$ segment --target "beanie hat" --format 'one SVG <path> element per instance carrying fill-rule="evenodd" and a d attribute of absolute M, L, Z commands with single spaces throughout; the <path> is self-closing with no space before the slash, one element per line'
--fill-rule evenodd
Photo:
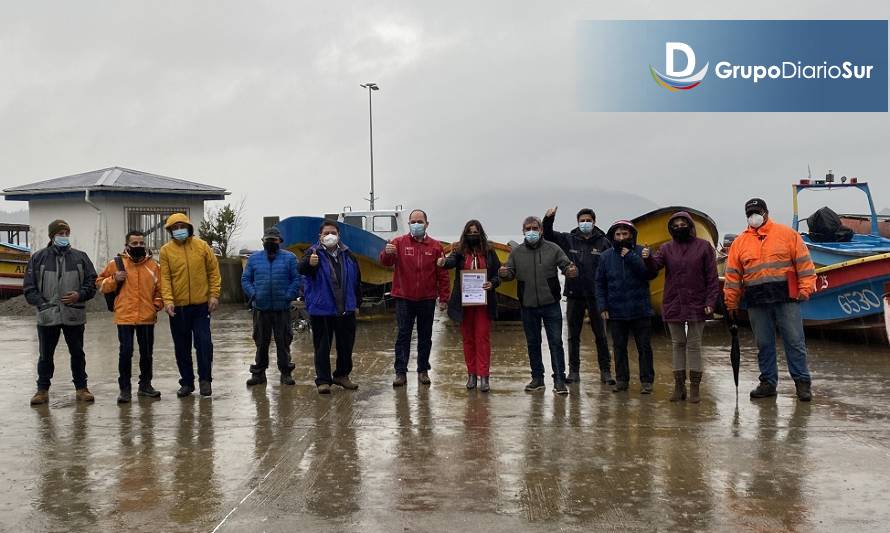
<path fill-rule="evenodd" d="M 61 231 L 66 230 L 70 231 L 70 227 L 66 221 L 58 219 L 51 222 L 48 227 L 48 236 L 51 238 Z"/>

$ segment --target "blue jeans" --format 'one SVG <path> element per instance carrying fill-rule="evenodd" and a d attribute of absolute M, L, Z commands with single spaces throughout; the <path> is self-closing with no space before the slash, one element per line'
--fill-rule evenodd
<path fill-rule="evenodd" d="M 417 372 L 425 372 L 431 369 L 429 361 L 432 344 L 432 333 L 436 304 L 434 299 L 429 300 L 413 301 L 400 298 L 394 298 L 396 306 L 397 332 L 394 367 L 396 374 L 406 374 L 408 365 L 411 341 L 414 328 L 415 320 L 417 325 Z"/>
<path fill-rule="evenodd" d="M 179 385 L 194 387 L 195 377 L 192 356 L 192 347 L 194 343 L 196 354 L 199 380 L 212 382 L 212 371 L 213 347 L 211 338 L 210 317 L 207 303 L 175 307 L 175 316 L 171 317 L 169 321 L 171 333 L 173 339 L 175 356 L 180 376 Z"/>
<path fill-rule="evenodd" d="M 800 305 L 796 302 L 781 303 L 748 308 L 748 314 L 758 349 L 758 363 L 760 371 L 760 380 L 776 386 L 778 382 L 778 374 L 776 344 L 776 329 L 781 334 L 790 375 L 796 381 L 811 381 L 806 361 L 807 353 L 802 319 L 800 312 Z"/>
<path fill-rule="evenodd" d="M 544 375 L 541 346 L 542 341 L 541 332 L 542 321 L 547 338 L 551 357 L 554 381 L 565 381 L 565 357 L 562 339 L 562 311 L 558 302 L 537 308 L 522 307 L 521 313 L 524 330 L 527 342 L 527 346 L 532 378 L 537 379 L 543 379 Z"/>

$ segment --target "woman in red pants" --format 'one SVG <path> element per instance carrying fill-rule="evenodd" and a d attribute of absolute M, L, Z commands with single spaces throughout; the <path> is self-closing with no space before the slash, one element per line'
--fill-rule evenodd
<path fill-rule="evenodd" d="M 441 267 L 457 269 L 448 309 L 449 318 L 461 324 L 464 351 L 468 374 L 467 389 L 474 389 L 477 385 L 477 377 L 480 391 L 489 392 L 490 360 L 491 355 L 490 338 L 491 321 L 496 317 L 497 306 L 495 291 L 500 282 L 498 271 L 501 264 L 494 250 L 490 247 L 484 230 L 480 222 L 474 219 L 467 222 L 461 234 L 460 241 L 454 244 L 449 257 L 438 260 Z M 460 272 L 464 270 L 486 270 L 486 282 L 482 285 L 487 292 L 486 305 L 463 305 L 462 300 Z"/>

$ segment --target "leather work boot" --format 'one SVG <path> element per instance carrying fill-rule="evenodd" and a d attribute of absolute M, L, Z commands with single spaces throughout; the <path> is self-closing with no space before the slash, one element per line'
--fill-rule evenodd
<path fill-rule="evenodd" d="M 466 383 L 466 388 L 469 390 L 476 388 L 477 384 L 477 376 L 474 374 L 468 374 L 468 379 Z"/>
<path fill-rule="evenodd" d="M 761 381 L 757 388 L 756 388 L 750 392 L 750 399 L 756 399 L 772 397 L 776 396 L 776 386 L 765 381 Z"/>
<path fill-rule="evenodd" d="M 117 398 L 117 403 L 119 404 L 130 403 L 131 401 L 132 393 L 130 388 L 125 389 L 121 389 Z"/>
<path fill-rule="evenodd" d="M 287 374 L 281 374 L 280 379 L 280 383 L 284 385 L 295 385 L 296 383 L 291 374 L 289 373 L 285 373 Z"/>
<path fill-rule="evenodd" d="M 567 383 L 579 383 L 580 381 L 580 375 L 578 371 L 577 370 L 573 370 L 569 372 L 570 373 L 566 376 L 565 381 Z"/>
<path fill-rule="evenodd" d="M 612 378 L 610 371 L 606 370 L 601 372 L 601 381 L 603 384 L 610 385 L 615 385 L 616 381 Z"/>
<path fill-rule="evenodd" d="M 401 387 L 406 385 L 407 381 L 406 374 L 401 373 L 397 373 L 392 383 L 393 387 Z"/>
<path fill-rule="evenodd" d="M 318 394 L 328 395 L 331 394 L 331 386 L 328 384 L 324 383 L 317 385 L 317 390 Z"/>
<path fill-rule="evenodd" d="M 39 405 L 48 403 L 49 398 L 47 389 L 38 389 L 32 397 L 30 401 L 30 405 Z"/>
<path fill-rule="evenodd" d="M 545 387 L 543 379 L 537 378 L 532 378 L 532 380 L 525 386 L 524 390 L 530 392 L 544 389 Z"/>
<path fill-rule="evenodd" d="M 703 373 L 699 371 L 690 371 L 690 395 L 689 399 L 690 403 L 700 403 L 700 385 Z"/>
<path fill-rule="evenodd" d="M 199 388 L 201 396 L 211 396 L 212 392 L 211 381 L 201 380 L 199 382 Z"/>
<path fill-rule="evenodd" d="M 490 390 L 490 381 L 489 377 L 480 377 L 479 380 L 479 390 L 482 392 L 489 392 Z"/>
<path fill-rule="evenodd" d="M 686 370 L 674 370 L 675 388 L 668 401 L 674 402 L 684 400 L 686 399 L 686 389 L 685 385 L 686 377 Z"/>
<path fill-rule="evenodd" d="M 161 395 L 161 393 L 152 387 L 153 386 L 149 383 L 139 386 L 137 394 L 139 396 L 147 397 L 152 398 L 159 398 Z"/>
<path fill-rule="evenodd" d="M 86 386 L 85 388 L 77 389 L 76 392 L 75 399 L 78 401 L 87 402 L 91 402 L 95 401 L 95 397 L 89 390 Z"/>
<path fill-rule="evenodd" d="M 356 390 L 359 388 L 358 385 L 351 381 L 348 376 L 333 377 L 333 383 L 347 390 Z"/>
<path fill-rule="evenodd" d="M 811 385 L 811 381 L 799 380 L 795 382 L 797 396 L 800 401 L 808 402 L 812 400 Z"/>
<path fill-rule="evenodd" d="M 419 372 L 418 375 L 418 379 L 419 383 L 425 385 L 430 385 L 431 383 L 428 372 L 423 371 L 425 372 Z"/>
<path fill-rule="evenodd" d="M 246 386 L 253 386 L 268 383 L 266 378 L 265 373 L 253 373 L 250 378 L 246 382 Z"/>

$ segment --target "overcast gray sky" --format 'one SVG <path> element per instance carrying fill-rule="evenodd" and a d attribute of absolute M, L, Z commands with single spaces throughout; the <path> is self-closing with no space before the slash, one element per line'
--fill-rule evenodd
<path fill-rule="evenodd" d="M 589 205 L 598 210 L 600 226 L 614 218 L 637 216 L 646 202 L 599 205 L 597 190 L 627 191 L 658 205 L 685 204 L 716 217 L 721 233 L 738 231 L 745 224 L 741 206 L 750 195 L 766 197 L 775 218 L 788 221 L 791 181 L 805 176 L 807 164 L 820 176 L 830 167 L 840 174 L 870 177 L 879 208 L 890 204 L 889 114 L 672 114 L 583 113 L 576 110 L 576 21 L 587 19 L 730 18 L 888 18 L 890 5 L 880 2 L 486 2 L 212 2 L 2 2 L 0 40 L 0 188 L 116 165 L 227 187 L 235 198 L 246 195 L 250 221 L 244 237 L 259 238 L 262 215 L 319 214 L 346 206 L 364 207 L 368 189 L 367 95 L 358 83 L 375 80 L 382 88 L 374 95 L 375 163 L 379 207 L 401 204 L 429 209 L 433 234 L 454 234 L 456 221 L 479 216 L 494 234 L 519 230 L 518 209 L 498 204 L 498 193 L 523 197 L 540 213 L 551 204 L 560 203 L 560 224 L 568 226 L 576 209 Z M 461 209 L 467 195 L 478 195 L 486 200 L 466 202 L 474 211 Z M 23 204 L 0 201 L 0 209 L 17 209 Z"/>

